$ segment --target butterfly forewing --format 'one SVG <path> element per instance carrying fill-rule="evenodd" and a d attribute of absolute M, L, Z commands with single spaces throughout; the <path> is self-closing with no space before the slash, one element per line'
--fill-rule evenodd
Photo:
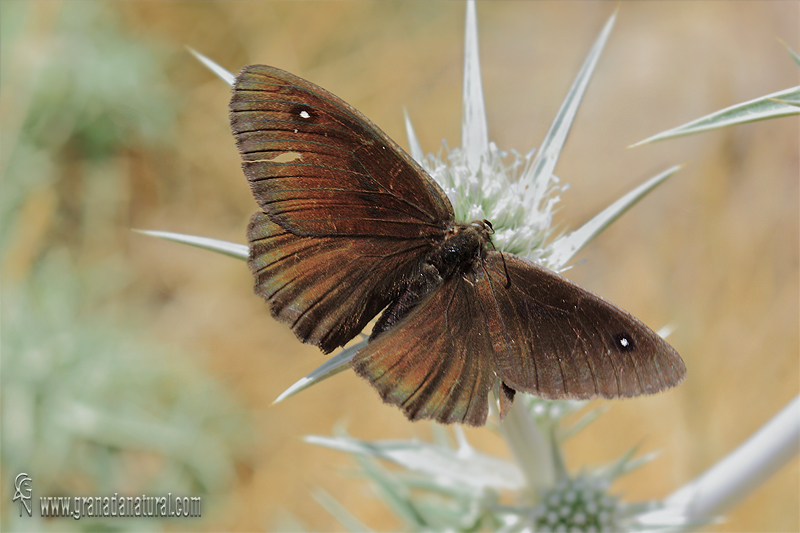
<path fill-rule="evenodd" d="M 254 196 L 264 212 L 254 215 L 249 228 L 250 266 L 256 278 L 256 292 L 268 301 L 273 315 L 291 326 L 300 339 L 328 352 L 352 339 L 400 290 L 413 269 L 452 223 L 452 207 L 442 191 L 408 155 L 366 118 L 336 96 L 296 76 L 271 67 L 257 65 L 244 68 L 235 79 L 231 104 L 231 124 Z"/>
<path fill-rule="evenodd" d="M 366 237 L 383 236 L 409 239 L 441 235 L 453 218 L 452 207 L 441 189 L 412 158 L 365 117 L 342 100 L 312 83 L 273 67 L 256 65 L 244 68 L 236 78 L 231 105 L 231 124 L 243 161 L 243 167 L 255 197 L 261 207 L 275 222 L 297 234 L 322 236 L 343 235 Z"/>
<path fill-rule="evenodd" d="M 676 385 L 686 376 L 683 361 L 668 343 L 630 314 L 586 290 L 532 263 L 513 255 L 490 252 L 480 266 L 482 272 L 476 285 L 482 303 L 493 344 L 497 371 L 502 381 L 515 390 L 547 398 L 563 398 L 626 397 L 653 393 Z"/>

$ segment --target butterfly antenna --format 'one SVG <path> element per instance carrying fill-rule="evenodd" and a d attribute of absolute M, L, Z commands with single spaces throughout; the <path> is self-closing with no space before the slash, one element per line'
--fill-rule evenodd
<path fill-rule="evenodd" d="M 507 266 L 504 255 L 501 251 L 500 253 L 504 268 L 504 272 L 506 277 L 506 283 L 505 287 L 506 289 L 510 288 L 511 284 L 510 276 L 507 269 Z"/>
<path fill-rule="evenodd" d="M 504 254 L 500 251 L 496 247 L 490 238 L 489 243 L 494 251 L 498 251 L 500 253 L 503 264 L 505 277 L 506 277 L 506 282 L 505 287 L 506 289 L 510 288 L 511 284 L 510 276 L 508 272 L 507 266 Z M 483 222 L 488 225 L 493 234 L 493 229 L 491 225 L 487 219 Z"/>

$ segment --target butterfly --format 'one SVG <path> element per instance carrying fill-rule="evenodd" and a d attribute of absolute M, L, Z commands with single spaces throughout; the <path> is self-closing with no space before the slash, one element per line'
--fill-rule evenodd
<path fill-rule="evenodd" d="M 274 318 L 289 325 L 299 339 L 328 353 L 352 340 L 379 314 L 367 344 L 354 355 L 350 366 L 376 389 L 385 402 L 398 406 L 410 420 L 432 419 L 441 423 L 486 424 L 491 390 L 497 395 L 501 418 L 507 413 L 517 391 L 551 399 L 577 399 L 629 397 L 661 391 L 682 382 L 686 371 L 682 359 L 672 347 L 635 317 L 588 291 L 523 258 L 495 250 L 491 243 L 492 227 L 490 221 L 458 222 L 443 190 L 420 165 L 365 116 L 333 94 L 297 76 L 267 65 L 246 66 L 235 78 L 230 106 L 231 126 L 251 190 L 261 210 L 252 215 L 247 231 L 250 253 L 248 264 L 255 278 L 255 292 L 267 301 Z"/>

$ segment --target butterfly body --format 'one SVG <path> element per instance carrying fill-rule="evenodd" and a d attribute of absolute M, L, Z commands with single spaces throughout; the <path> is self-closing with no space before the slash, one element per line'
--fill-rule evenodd
<path fill-rule="evenodd" d="M 426 295 L 439 287 L 456 274 L 462 276 L 474 269 L 476 262 L 485 257 L 486 245 L 490 243 L 491 225 L 487 220 L 468 224 L 457 224 L 447 230 L 442 241 L 436 244 L 428 253 L 425 259 L 420 265 L 419 270 L 413 274 L 400 296 L 386 308 L 372 329 L 370 340 L 374 339 L 381 333 L 389 329 L 406 315 Z"/>
<path fill-rule="evenodd" d="M 458 224 L 446 234 L 444 240 L 427 256 L 426 261 L 434 266 L 440 273 L 443 279 L 448 279 L 457 272 L 463 272 L 471 268 L 474 264 L 485 256 L 486 246 L 492 241 L 490 236 L 493 231 L 491 225 L 488 221 L 476 221 L 468 225 L 464 224 Z"/>
<path fill-rule="evenodd" d="M 236 78 L 231 105 L 231 124 L 243 162 L 243 168 L 261 210 L 253 215 L 248 230 L 251 269 L 256 279 L 255 291 L 268 302 L 273 316 L 289 325 L 300 339 L 328 352 L 351 341 L 379 313 L 367 345 L 356 353 L 351 363 L 356 373 L 368 380 L 386 402 L 399 406 L 409 418 L 482 425 L 487 421 L 489 392 L 496 389 L 502 416 L 513 401 L 515 390 L 549 398 L 627 397 L 652 393 L 677 385 L 685 376 L 685 365 L 671 346 L 630 314 L 570 282 L 522 258 L 492 250 L 490 222 L 457 223 L 445 193 L 423 169 L 373 123 L 338 97 L 303 79 L 272 67 L 256 65 L 245 68 Z"/>

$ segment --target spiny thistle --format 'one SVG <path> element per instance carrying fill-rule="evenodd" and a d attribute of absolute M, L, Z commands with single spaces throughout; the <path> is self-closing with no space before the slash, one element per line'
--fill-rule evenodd
<path fill-rule="evenodd" d="M 485 528 L 501 531 L 638 531 L 667 528 L 686 529 L 713 520 L 714 514 L 740 498 L 747 491 L 720 485 L 720 479 L 728 479 L 757 448 L 761 457 L 780 457 L 780 465 L 788 459 L 800 427 L 800 396 L 763 429 L 758 444 L 747 443 L 706 474 L 663 502 L 624 503 L 608 489 L 615 479 L 654 458 L 654 453 L 634 458 L 635 448 L 609 465 L 569 476 L 562 458 L 561 443 L 597 417 L 602 410 L 594 408 L 570 426 L 564 418 L 585 406 L 583 402 L 547 401 L 519 395 L 503 424 L 499 426 L 515 456 L 515 463 L 485 455 L 471 448 L 459 427 L 453 429 L 458 446 L 452 447 L 444 429 L 433 425 L 437 443 L 416 441 L 362 441 L 343 434 L 335 437 L 309 436 L 305 441 L 351 453 L 387 503 L 411 530 L 473 530 Z M 639 200 L 678 170 L 675 166 L 655 176 L 617 200 L 576 231 L 553 238 L 552 214 L 565 188 L 553 172 L 588 82 L 616 18 L 611 16 L 596 41 L 537 152 L 500 151 L 488 138 L 478 55 L 475 3 L 469 0 L 467 8 L 462 146 L 444 150 L 442 155 L 424 155 L 407 116 L 409 152 L 440 183 L 452 203 L 458 220 L 490 219 L 497 229 L 492 242 L 501 250 L 526 256 L 554 270 L 562 270 L 578 251 Z M 798 112 L 800 88 L 795 88 L 739 105 L 642 142 Z M 284 392 L 276 403 L 344 370 L 364 341 L 340 352 Z M 246 260 L 248 247 L 200 237 L 161 232 L 145 232 Z M 317 500 L 344 524 L 361 531 L 365 527 L 329 495 L 317 493 Z M 230 85 L 235 77 L 207 58 L 194 54 Z M 755 474 L 735 477 L 740 486 L 759 477 Z M 512 493 L 514 505 L 501 505 L 501 495 Z M 400 470 L 384 469 L 378 459 L 395 464 Z M 764 469 L 777 468 L 771 459 Z"/>

